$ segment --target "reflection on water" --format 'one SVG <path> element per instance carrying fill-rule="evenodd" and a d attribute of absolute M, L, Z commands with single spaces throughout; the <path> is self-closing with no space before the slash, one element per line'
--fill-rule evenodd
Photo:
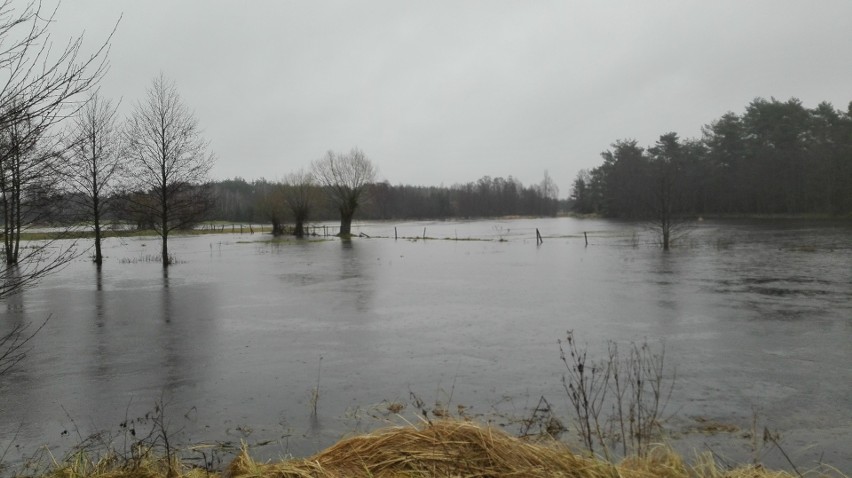
<path fill-rule="evenodd" d="M 354 411 L 386 400 L 405 402 L 412 392 L 428 401 L 443 400 L 473 408 L 471 413 L 524 413 L 531 396 L 545 395 L 554 404 L 563 396 L 556 339 L 570 328 L 594 350 L 610 339 L 622 342 L 663 339 L 679 374 L 672 409 L 687 423 L 694 415 L 747 428 L 755 406 L 771 428 L 783 431 L 801 463 L 810 463 L 824 451 L 825 461 L 852 470 L 839 445 L 852 441 L 848 387 L 852 376 L 852 246 L 848 242 L 850 228 L 777 227 L 772 224 L 705 223 L 693 233 L 687 246 L 667 253 L 647 246 L 632 223 L 566 219 L 499 221 L 507 241 L 496 241 L 494 221 L 358 225 L 372 239 L 272 241 L 260 234 L 179 237 L 169 244 L 181 262 L 171 267 L 119 259 L 144 256 L 154 239 L 107 240 L 103 268 L 81 259 L 26 293 L 7 299 L 0 330 L 52 317 L 24 364 L 0 381 L 0 448 L 6 448 L 19 424 L 22 451 L 39 444 L 70 445 L 61 434 L 72 418 L 88 430 L 113 429 L 128 417 L 144 416 L 161 397 L 168 402 L 182 440 L 239 440 L 248 429 L 253 440 L 278 440 L 270 455 L 311 453 L 359 425 L 371 426 Z M 310 400 L 322 356 L 319 414 L 312 416 Z M 395 226 L 401 237 L 429 237 L 491 240 L 393 240 Z M 535 228 L 546 237 L 537 247 Z"/>
<path fill-rule="evenodd" d="M 363 264 L 367 261 L 366 252 L 351 240 L 340 240 L 341 248 L 340 264 L 341 268 L 342 293 L 349 297 L 355 310 L 363 314 L 369 311 L 373 288 L 371 273 L 368 267 Z"/>
<path fill-rule="evenodd" d="M 3 279 L 3 287 L 2 289 L 4 292 L 17 289 L 18 285 L 21 281 L 21 273 L 18 265 L 11 265 L 6 267 Z M 7 311 L 11 313 L 23 311 L 23 300 L 21 295 L 16 294 L 10 296 L 5 299 Z"/>

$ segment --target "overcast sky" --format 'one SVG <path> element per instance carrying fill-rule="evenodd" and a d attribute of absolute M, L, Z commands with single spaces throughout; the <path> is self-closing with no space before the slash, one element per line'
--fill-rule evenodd
<path fill-rule="evenodd" d="M 174 81 L 185 102 L 194 110 L 217 158 L 213 178 L 275 179 L 309 164 L 330 149 L 343 152 L 359 146 L 379 168 L 379 176 L 394 184 L 449 185 L 476 180 L 483 176 L 515 176 L 526 185 L 539 182 L 547 169 L 565 197 L 578 170 L 600 165 L 600 153 L 617 139 L 635 138 L 645 147 L 664 133 L 675 130 L 681 137 L 700 137 L 701 127 L 729 111 L 740 113 L 754 97 L 800 98 L 808 108 L 826 100 L 844 111 L 852 98 L 852 0 L 681 1 L 282 1 L 64 0 L 53 29 L 54 42 L 85 31 L 86 46 L 94 47 L 123 15 L 111 45 L 110 70 L 100 90 L 105 96 L 121 100 L 126 113 L 160 72 Z"/>

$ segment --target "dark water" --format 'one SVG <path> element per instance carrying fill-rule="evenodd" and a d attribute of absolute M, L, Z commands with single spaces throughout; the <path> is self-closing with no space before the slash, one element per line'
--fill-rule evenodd
<path fill-rule="evenodd" d="M 61 451 L 79 440 L 75 432 L 120 431 L 119 424 L 152 411 L 157 400 L 165 401 L 169 429 L 183 442 L 272 442 L 257 451 L 266 456 L 310 454 L 351 431 L 374 428 L 388 421 L 387 402 L 403 402 L 410 417 L 416 412 L 414 395 L 431 407 L 437 402 L 518 431 L 509 418 L 528 415 L 543 394 L 567 421 L 569 408 L 561 382 L 562 372 L 557 341 L 569 329 L 594 352 L 603 350 L 606 340 L 666 342 L 666 361 L 677 370 L 667 426 L 675 445 L 687 450 L 713 450 L 736 461 L 750 461 L 749 440 L 743 437 L 756 411 L 760 426 L 781 432 L 781 445 L 801 470 L 822 461 L 852 471 L 852 228 L 849 224 L 704 222 L 676 249 L 664 254 L 641 228 L 632 224 L 567 218 L 504 221 L 364 224 L 355 230 L 369 235 L 346 243 L 335 239 L 284 243 L 270 242 L 270 236 L 229 234 L 172 239 L 170 246 L 181 262 L 165 272 L 158 263 L 146 260 L 159 249 L 155 238 L 108 240 L 101 273 L 83 258 L 20 296 L 7 300 L 0 317 L 0 334 L 19 323 L 49 321 L 35 339 L 28 357 L 14 372 L 0 379 L 0 451 L 10 445 L 5 461 L 14 462 L 43 443 Z M 735 432 L 711 435 L 689 432 L 707 421 L 736 426 Z M 770 450 L 762 457 L 770 465 L 789 468 L 780 453 Z M 318 417 L 311 418 L 311 393 L 319 377 Z M 536 246 L 535 227 L 545 235 L 544 245 Z"/>

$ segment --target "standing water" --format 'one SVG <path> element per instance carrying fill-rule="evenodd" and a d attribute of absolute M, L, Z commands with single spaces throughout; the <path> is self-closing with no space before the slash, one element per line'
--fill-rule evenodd
<path fill-rule="evenodd" d="M 365 237 L 275 241 L 267 234 L 223 234 L 172 238 L 170 247 L 179 262 L 166 270 L 151 257 L 160 249 L 156 238 L 108 239 L 101 272 L 83 257 L 32 289 L 6 300 L 0 317 L 0 335 L 19 324 L 48 322 L 34 338 L 26 360 L 0 379 L 0 447 L 7 462 L 19 461 L 42 445 L 64 450 L 96 431 L 126 432 L 120 426 L 165 404 L 165 423 L 182 443 L 247 441 L 268 457 L 311 454 L 351 431 L 375 428 L 391 417 L 387 404 L 405 404 L 410 415 L 437 404 L 517 430 L 510 418 L 527 417 L 543 395 L 567 424 L 571 410 L 563 386 L 558 341 L 569 330 L 603 360 L 607 341 L 665 343 L 666 363 L 676 374 L 665 425 L 675 446 L 686 452 L 711 450 L 739 462 L 752 460 L 748 436 L 755 416 L 760 425 L 781 433 L 779 442 L 798 468 L 811 468 L 819 461 L 852 471 L 852 366 L 852 226 L 782 222 L 703 222 L 671 252 L 662 252 L 642 226 L 630 223 L 562 218 L 463 222 L 367 223 L 353 229 Z M 762 457 L 769 466 L 788 468 L 786 457 L 770 451 Z M 715 434 L 695 432 L 706 422 L 725 425 Z M 536 227 L 545 241 L 536 245 Z"/>

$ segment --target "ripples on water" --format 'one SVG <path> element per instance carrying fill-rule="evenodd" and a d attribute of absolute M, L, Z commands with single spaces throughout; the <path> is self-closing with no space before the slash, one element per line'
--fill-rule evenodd
<path fill-rule="evenodd" d="M 568 219 L 364 224 L 355 230 L 370 236 L 347 243 L 333 239 L 281 244 L 259 234 L 176 237 L 169 245 L 181 261 L 165 273 L 160 265 L 143 259 L 159 246 L 154 238 L 107 240 L 102 273 L 82 258 L 21 296 L 8 299 L 0 321 L 0 333 L 19 323 L 52 319 L 35 340 L 29 357 L 0 384 L 0 448 L 19 443 L 12 455 L 45 443 L 60 448 L 76 440 L 61 433 L 76 425 L 84 431 L 113 430 L 128 417 L 143 416 L 163 396 L 184 441 L 275 440 L 265 451 L 271 458 L 282 453 L 307 454 L 354 429 L 378 426 L 383 402 L 449 401 L 482 418 L 526 415 L 542 394 L 567 417 L 557 341 L 570 328 L 594 351 L 602 351 L 606 341 L 665 341 L 669 363 L 677 368 L 676 390 L 668 409 L 676 415 L 668 424 L 686 446 L 724 451 L 737 460 L 751 460 L 741 432 L 749 427 L 754 409 L 768 427 L 783 431 L 785 450 L 806 468 L 820 458 L 845 470 L 852 469 L 847 446 L 852 440 L 852 231 L 849 225 L 761 222 L 703 222 L 670 254 L 653 247 L 654 238 L 634 223 Z M 735 425 L 740 433 L 712 436 L 683 435 L 699 419 Z M 321 372 L 318 419 L 310 420 L 309 400 Z M 785 467 L 781 456 L 769 454 L 767 463 Z M 544 235 L 544 244 L 536 247 L 535 228 Z"/>

